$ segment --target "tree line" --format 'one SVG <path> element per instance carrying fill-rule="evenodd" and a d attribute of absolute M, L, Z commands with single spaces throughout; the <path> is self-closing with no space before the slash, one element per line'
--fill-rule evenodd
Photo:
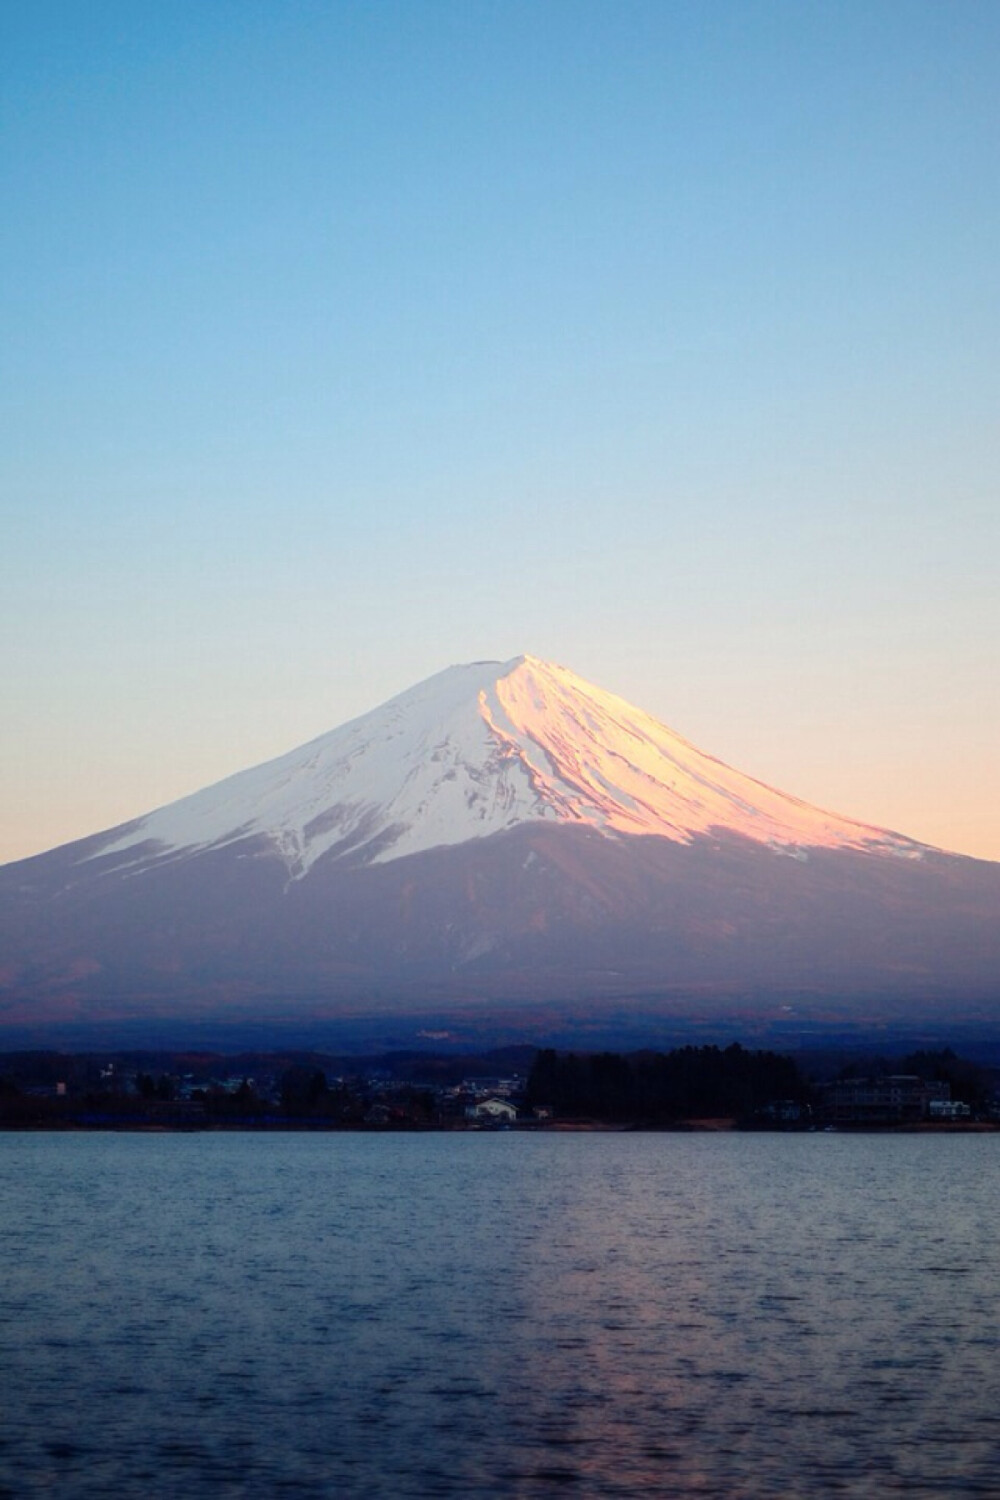
<path fill-rule="evenodd" d="M 538 1052 L 527 1083 L 527 1102 L 532 1108 L 549 1106 L 561 1117 L 591 1117 L 607 1121 L 663 1123 L 689 1118 L 748 1117 L 775 1100 L 809 1101 L 810 1090 L 792 1058 L 769 1051 L 751 1051 L 736 1043 L 721 1049 L 716 1046 L 686 1046 L 666 1053 L 642 1052 L 626 1055 L 607 1052 L 593 1054 L 559 1053 L 550 1048 Z"/>

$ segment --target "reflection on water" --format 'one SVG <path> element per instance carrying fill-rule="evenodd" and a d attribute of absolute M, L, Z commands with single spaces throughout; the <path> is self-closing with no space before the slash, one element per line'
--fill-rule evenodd
<path fill-rule="evenodd" d="M 257 1135 L 0 1135 L 0 1495 L 237 1497 L 631 1495 L 747 1497 L 1000 1495 L 999 1136 Z"/>

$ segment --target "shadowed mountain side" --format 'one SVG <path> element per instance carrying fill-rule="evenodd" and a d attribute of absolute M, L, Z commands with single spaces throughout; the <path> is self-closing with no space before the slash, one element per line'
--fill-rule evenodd
<path fill-rule="evenodd" d="M 536 823 L 490 837 L 372 865 L 320 858 L 305 881 L 289 880 L 287 866 L 262 837 L 123 869 L 120 857 L 82 858 L 103 844 L 91 839 L 0 870 L 0 1025 L 118 1017 L 217 1017 L 251 1008 L 260 997 L 292 1015 L 314 1006 L 329 1014 L 398 1007 L 444 1010 L 500 1000 L 556 1001 L 659 996 L 674 1015 L 726 1000 L 835 999 L 839 1008 L 910 1005 L 948 1017 L 973 1012 L 1000 1020 L 1000 865 L 929 852 L 920 859 L 823 849 L 797 854 L 773 851 L 730 831 L 683 844 L 654 836 L 605 836 L 592 829 Z"/>

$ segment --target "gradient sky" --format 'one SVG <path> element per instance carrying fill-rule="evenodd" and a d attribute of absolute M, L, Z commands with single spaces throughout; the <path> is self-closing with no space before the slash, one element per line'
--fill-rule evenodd
<path fill-rule="evenodd" d="M 773 3 L 715 0 L 170 1 L 37 1 L 0 7 L 0 298 L 1 860 L 19 857 L 119 822 L 305 741 L 452 662 L 533 652 L 621 694 L 740 769 L 821 805 L 960 851 L 1000 859 L 1000 8 L 993 0 Z"/>

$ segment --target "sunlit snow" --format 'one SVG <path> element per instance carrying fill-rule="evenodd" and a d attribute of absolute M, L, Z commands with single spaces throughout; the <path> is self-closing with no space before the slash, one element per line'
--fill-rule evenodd
<path fill-rule="evenodd" d="M 895 834 L 826 813 L 741 774 L 692 746 L 659 721 L 560 667 L 524 655 L 504 664 L 487 661 L 449 668 L 365 715 L 269 763 L 247 770 L 144 817 L 101 855 L 147 846 L 156 859 L 263 835 L 280 854 L 293 878 L 303 876 L 322 856 L 359 858 L 375 863 L 503 832 L 521 824 L 546 820 L 588 826 L 608 835 L 645 834 L 685 842 L 714 830 L 729 830 L 787 853 L 818 847 L 872 849 L 915 857 L 922 847 Z"/>

